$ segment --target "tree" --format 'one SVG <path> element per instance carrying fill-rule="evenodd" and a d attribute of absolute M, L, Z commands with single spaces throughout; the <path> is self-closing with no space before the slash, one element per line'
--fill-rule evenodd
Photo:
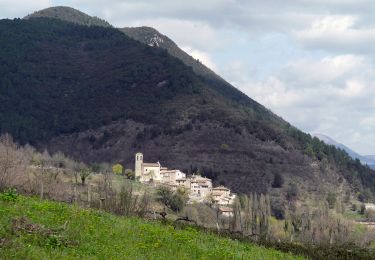
<path fill-rule="evenodd" d="M 123 167 L 122 165 L 118 163 L 118 164 L 113 165 L 112 168 L 112 172 L 116 174 L 121 175 L 123 172 Z"/>
<path fill-rule="evenodd" d="M 361 204 L 360 211 L 359 209 L 359 214 L 364 215 L 366 211 L 366 207 L 365 204 Z"/>
<path fill-rule="evenodd" d="M 87 178 L 91 173 L 89 168 L 87 167 L 82 167 L 79 172 L 81 180 L 82 187 L 83 185 L 84 187 Z"/>
<path fill-rule="evenodd" d="M 284 182 L 284 180 L 281 174 L 279 173 L 275 173 L 274 178 L 272 185 L 273 188 L 281 188 L 283 186 Z"/>
<path fill-rule="evenodd" d="M 331 192 L 329 193 L 328 194 L 326 198 L 327 201 L 330 209 L 333 209 L 335 207 L 336 201 L 336 194 Z"/>
<path fill-rule="evenodd" d="M 166 206 L 169 207 L 170 202 L 173 194 L 172 190 L 168 187 L 164 186 L 160 186 L 157 190 L 157 200 L 162 203 Z"/>
<path fill-rule="evenodd" d="M 178 191 L 177 192 L 173 192 L 169 187 L 164 186 L 160 186 L 157 190 L 157 200 L 162 203 L 167 207 L 174 211 L 181 211 L 184 207 L 187 201 L 187 197 L 182 193 Z"/>
<path fill-rule="evenodd" d="M 7 134 L 0 136 L 0 192 L 11 186 L 12 182 L 14 182 L 17 177 L 18 173 L 22 172 L 22 156 L 19 151 L 19 147 L 14 143 L 12 137 Z"/>

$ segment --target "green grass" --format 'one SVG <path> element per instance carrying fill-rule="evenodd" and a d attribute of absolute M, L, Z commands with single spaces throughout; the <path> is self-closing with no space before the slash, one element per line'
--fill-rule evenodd
<path fill-rule="evenodd" d="M 298 257 L 282 253 L 276 250 L 263 248 L 252 244 L 219 237 L 213 234 L 204 233 L 191 228 L 183 230 L 176 230 L 171 226 L 155 222 L 150 222 L 141 219 L 120 217 L 94 210 L 89 210 L 66 204 L 40 200 L 21 196 L 15 201 L 8 201 L 0 200 L 0 259 L 148 259 L 298 259 Z M 14 223 L 22 217 L 26 220 L 26 224 Z"/>

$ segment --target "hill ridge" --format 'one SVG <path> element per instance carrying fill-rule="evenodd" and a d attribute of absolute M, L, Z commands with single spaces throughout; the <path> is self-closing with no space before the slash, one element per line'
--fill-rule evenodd
<path fill-rule="evenodd" d="M 63 21 L 72 22 L 78 24 L 89 26 L 96 26 L 111 27 L 113 26 L 106 21 L 97 17 L 90 16 L 76 9 L 66 6 L 56 6 L 52 7 L 37 11 L 24 17 L 23 19 L 28 19 L 44 17 L 63 20 Z"/>

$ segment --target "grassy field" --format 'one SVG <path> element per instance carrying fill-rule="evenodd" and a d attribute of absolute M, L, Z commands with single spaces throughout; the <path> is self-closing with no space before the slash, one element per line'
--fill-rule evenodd
<path fill-rule="evenodd" d="M 66 204 L 47 201 L 42 201 L 38 199 L 20 196 L 14 201 L 4 197 L 0 201 L 0 259 L 119 259 L 297 259 L 297 257 L 257 246 L 232 240 L 201 232 L 194 229 L 176 230 L 171 226 L 135 218 L 128 218 L 120 217 L 94 210 L 89 210 Z"/>

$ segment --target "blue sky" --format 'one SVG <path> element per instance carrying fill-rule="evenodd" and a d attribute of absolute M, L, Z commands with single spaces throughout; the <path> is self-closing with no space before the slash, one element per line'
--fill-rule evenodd
<path fill-rule="evenodd" d="M 172 39 L 182 48 L 200 60 L 249 96 L 261 103 L 294 125 L 307 132 L 327 134 L 336 140 L 345 144 L 362 154 L 375 154 L 375 24 L 375 1 L 371 0 L 220 0 L 192 0 L 188 1 L 168 0 L 151 1 L 143 0 L 76 0 L 54 1 L 47 0 L 35 1 L 0 1 L 0 18 L 22 17 L 36 10 L 52 6 L 61 5 L 70 6 L 92 15 L 104 18 L 116 27 L 148 25 L 155 28 Z"/>

